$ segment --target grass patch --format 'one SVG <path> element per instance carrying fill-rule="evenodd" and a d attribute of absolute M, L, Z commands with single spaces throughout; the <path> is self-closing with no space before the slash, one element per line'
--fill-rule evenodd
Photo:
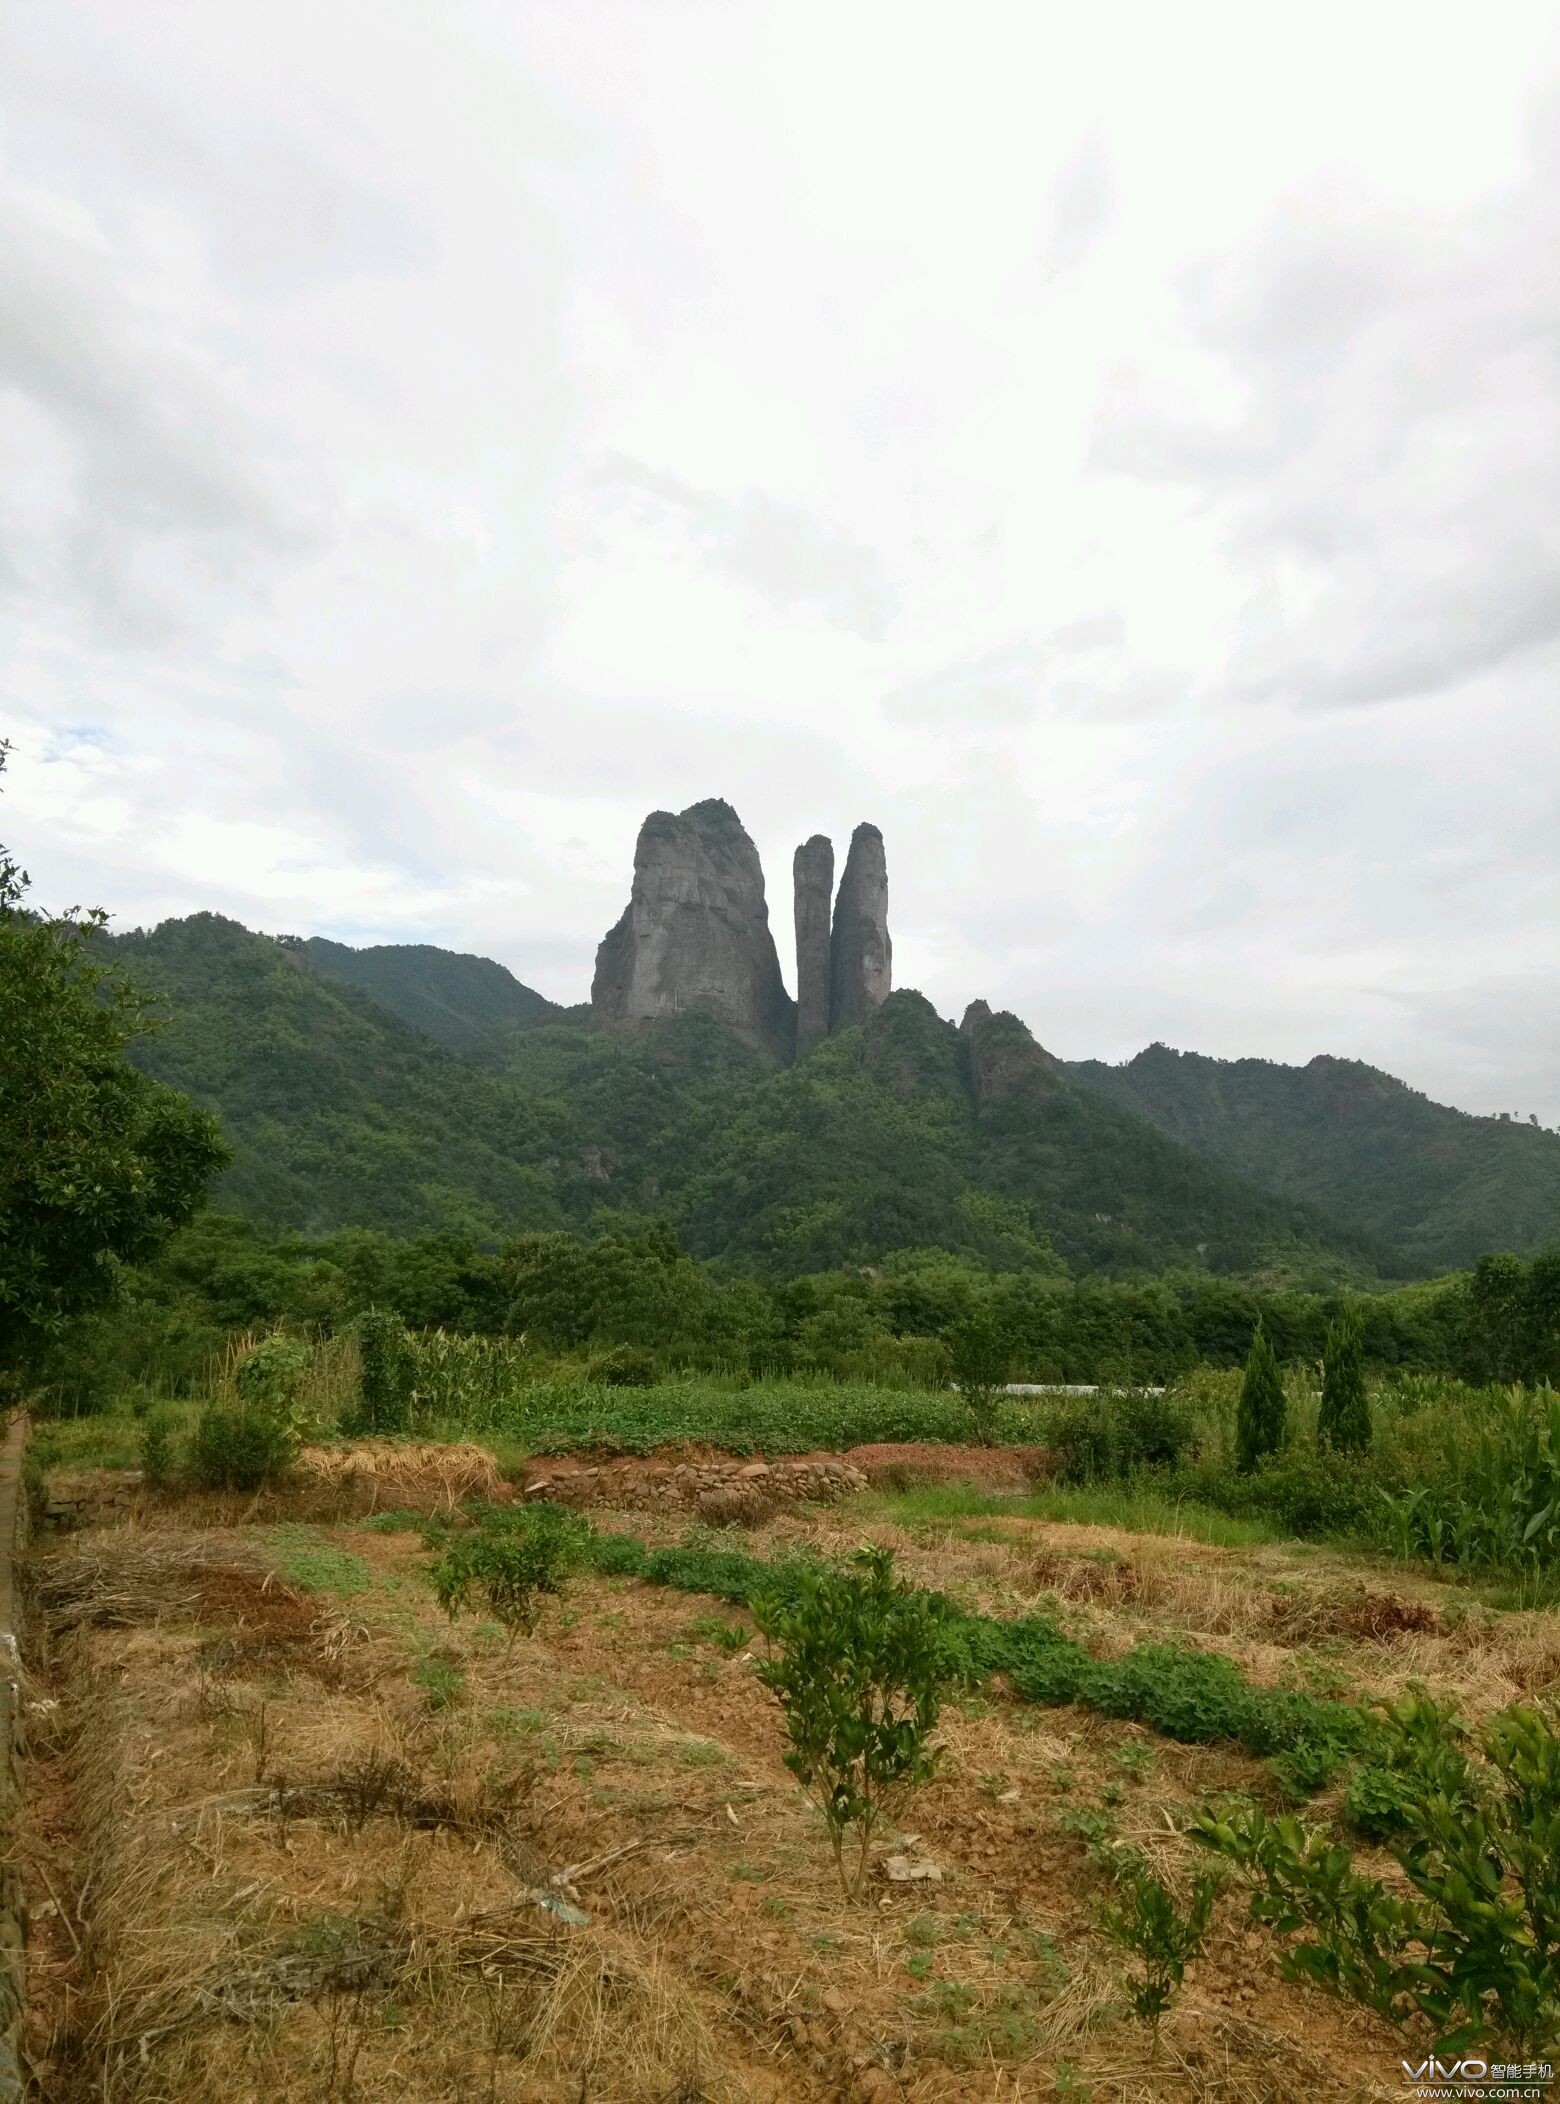
<path fill-rule="evenodd" d="M 68 1418 L 42 1419 L 33 1425 L 29 1438 L 28 1457 L 30 1468 L 128 1469 L 140 1467 L 144 1417 L 123 1409 Z M 181 1446 L 194 1422 L 199 1406 L 191 1402 L 157 1400 L 156 1407 L 175 1416 L 174 1438 Z"/>
<path fill-rule="evenodd" d="M 373 1590 L 374 1578 L 364 1559 L 333 1544 L 316 1528 L 302 1523 L 289 1523 L 262 1530 L 261 1537 L 274 1558 L 278 1574 L 289 1584 L 307 1592 L 334 1592 L 350 1598 Z"/>

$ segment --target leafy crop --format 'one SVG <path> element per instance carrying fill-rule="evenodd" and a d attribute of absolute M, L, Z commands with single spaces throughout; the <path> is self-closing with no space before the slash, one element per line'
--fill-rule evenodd
<path fill-rule="evenodd" d="M 880 1817 L 933 1774 L 938 1756 L 929 1744 L 950 1674 L 943 1637 L 951 1609 L 947 1601 L 895 1579 L 891 1551 L 870 1546 L 856 1552 L 845 1571 L 806 1570 L 791 1588 L 755 1595 L 750 1608 L 771 1650 L 757 1671 L 779 1700 L 791 1748 L 783 1759 L 822 1810 L 842 1887 L 849 1898 L 859 1894 L 865 1876 L 871 1839 Z M 844 1843 L 854 1830 L 855 1859 L 847 1866 Z"/>
<path fill-rule="evenodd" d="M 1272 1819 L 1252 1808 L 1223 1819 L 1205 1809 L 1195 1827 L 1199 1840 L 1240 1867 L 1255 1886 L 1252 1915 L 1292 1941 L 1285 1969 L 1400 2023 L 1423 2021 L 1432 2028 L 1437 2051 L 1489 2046 L 1524 2052 L 1551 2049 L 1560 2033 L 1560 1735 L 1555 1714 L 1519 1704 L 1490 1718 L 1472 1738 L 1453 1715 L 1422 1694 L 1410 1693 L 1384 1711 L 1385 1761 L 1375 1769 L 1365 1806 L 1406 1881 L 1407 1891 L 1356 1871 L 1351 1851 L 1291 1817 Z"/>

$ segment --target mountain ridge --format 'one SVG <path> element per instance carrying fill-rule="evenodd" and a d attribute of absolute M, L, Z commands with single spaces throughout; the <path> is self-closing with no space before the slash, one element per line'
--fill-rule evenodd
<path fill-rule="evenodd" d="M 734 1268 L 781 1274 L 876 1262 L 897 1248 L 940 1245 L 1004 1267 L 1133 1274 L 1179 1267 L 1331 1278 L 1368 1269 L 1368 1249 L 1315 1212 L 1259 1188 L 1079 1086 L 1016 1018 L 970 1015 L 962 1032 L 910 989 L 891 994 L 863 1023 L 831 1036 L 803 1063 L 775 1068 L 712 1017 L 690 1012 L 626 1033 L 584 1028 L 568 1014 L 515 1025 L 476 1056 L 451 1049 L 344 978 L 332 954 L 321 972 L 304 944 L 276 941 L 209 913 L 111 940 L 131 975 L 167 999 L 170 1021 L 138 1051 L 143 1065 L 221 1114 L 237 1156 L 215 1197 L 271 1227 L 378 1226 L 423 1233 L 457 1225 L 490 1239 L 533 1227 L 585 1229 L 664 1216 L 696 1253 L 725 1257 Z M 469 984 L 486 1000 L 495 982 L 456 971 L 437 977 L 442 990 Z M 420 987 L 429 968 L 426 954 L 398 960 Z"/>

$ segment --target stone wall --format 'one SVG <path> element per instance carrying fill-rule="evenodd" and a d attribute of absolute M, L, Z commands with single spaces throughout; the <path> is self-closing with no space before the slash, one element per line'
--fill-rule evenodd
<path fill-rule="evenodd" d="M 26 1416 L 18 1414 L 10 1421 L 0 1453 L 0 2104 L 10 2104 L 24 2096 L 25 2084 L 20 2051 L 25 1903 L 14 1843 L 21 1801 L 23 1744 L 19 1649 L 20 1623 L 14 1559 L 25 1542 L 27 1511 L 23 1467 L 28 1427 Z"/>

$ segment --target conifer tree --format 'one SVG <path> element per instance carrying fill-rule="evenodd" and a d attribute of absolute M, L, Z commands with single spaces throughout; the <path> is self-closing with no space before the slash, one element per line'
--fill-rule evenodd
<path fill-rule="evenodd" d="M 1245 1370 L 1236 1419 L 1237 1465 L 1242 1474 L 1252 1472 L 1266 1455 L 1278 1452 L 1282 1444 L 1285 1426 L 1286 1404 L 1279 1366 L 1260 1319 L 1255 1328 Z"/>
<path fill-rule="evenodd" d="M 1322 1394 L 1317 1427 L 1319 1446 L 1340 1451 L 1364 1452 L 1371 1444 L 1371 1421 L 1365 1387 L 1363 1322 L 1358 1309 L 1346 1304 L 1328 1329 L 1324 1349 Z"/>

